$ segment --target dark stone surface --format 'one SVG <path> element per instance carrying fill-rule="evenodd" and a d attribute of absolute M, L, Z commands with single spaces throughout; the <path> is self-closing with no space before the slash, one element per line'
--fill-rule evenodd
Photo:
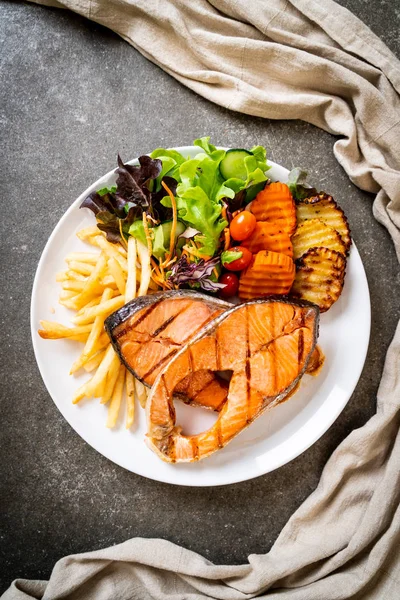
<path fill-rule="evenodd" d="M 289 517 L 316 486 L 322 470 L 331 453 L 352 429 L 362 426 L 373 413 L 384 356 L 399 317 L 398 290 L 399 272 L 392 244 L 385 229 L 374 221 L 371 210 L 372 197 L 352 185 L 332 154 L 332 136 L 304 123 L 269 121 L 235 114 L 201 99 L 154 66 L 112 32 L 69 13 L 16 2 L 1 3 L 0 30 L 3 84 L 1 88 L 2 170 L 1 260 L 2 264 L 1 430 L 2 566 L 1 592 L 13 578 L 48 578 L 55 561 L 65 555 L 90 550 L 121 542 L 132 536 L 163 537 L 197 551 L 216 563 L 242 563 L 250 553 L 264 553 L 269 549 Z M 94 451 L 71 429 L 48 396 L 39 374 L 30 341 L 29 312 L 31 288 L 37 263 L 48 236 L 68 206 L 88 185 L 114 166 L 117 152 L 128 159 L 159 146 L 184 145 L 207 133 L 216 144 L 247 147 L 257 143 L 266 145 L 272 159 L 286 166 L 302 165 L 339 200 L 347 212 L 369 279 L 373 312 L 372 339 L 363 375 L 348 405 L 329 431 L 303 455 L 275 472 L 247 483 L 212 489 L 181 488 L 150 481 L 121 469 Z M 399 52 L 398 11 L 394 2 L 347 0 L 343 2 L 384 38 L 393 51 Z"/>

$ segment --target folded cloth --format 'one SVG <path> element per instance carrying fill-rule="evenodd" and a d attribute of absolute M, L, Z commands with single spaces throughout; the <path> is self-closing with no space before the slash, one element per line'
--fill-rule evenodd
<path fill-rule="evenodd" d="M 334 146 L 335 155 L 356 186 L 377 194 L 374 204 L 374 216 L 390 230 L 400 260 L 400 63 L 384 44 L 354 15 L 330 0 L 195 0 L 164 0 L 160 3 L 147 0 L 44 0 L 40 3 L 68 8 L 114 30 L 138 50 L 192 90 L 227 108 L 272 119 L 303 119 L 339 137 Z M 182 600 L 267 598 L 273 600 L 330 600 L 351 599 L 397 600 L 400 596 L 400 325 L 388 352 L 378 393 L 377 412 L 363 428 L 353 431 L 335 451 L 325 467 L 317 489 L 292 516 L 268 554 L 249 556 L 246 566 L 216 566 L 200 556 L 164 540 L 133 539 L 108 549 L 64 558 L 56 564 L 49 582 L 15 581 L 2 598 L 9 600 L 34 598 L 79 600 L 132 599 Z"/>

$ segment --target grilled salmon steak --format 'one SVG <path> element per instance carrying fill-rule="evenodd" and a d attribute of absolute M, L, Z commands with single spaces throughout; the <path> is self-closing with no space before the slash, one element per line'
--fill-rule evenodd
<path fill-rule="evenodd" d="M 105 328 L 120 359 L 133 374 L 147 386 L 152 386 L 158 374 L 179 350 L 210 321 L 232 306 L 232 304 L 192 291 L 180 291 L 162 292 L 138 298 L 128 303 L 105 320 Z M 176 387 L 174 394 L 187 403 L 219 411 L 227 399 L 228 383 L 206 367 L 183 378 Z"/>
<path fill-rule="evenodd" d="M 166 462 L 190 462 L 204 458 L 223 447 L 266 410 L 275 406 L 286 399 L 298 384 L 307 367 L 315 348 L 318 334 L 319 308 L 311 303 L 271 297 L 252 301 L 229 308 L 208 323 L 177 352 L 159 372 L 147 402 L 146 409 L 148 430 L 146 442 Z M 214 425 L 208 430 L 196 435 L 184 435 L 176 422 L 173 397 L 176 387 L 183 380 L 201 370 L 232 372 L 227 398 Z"/>

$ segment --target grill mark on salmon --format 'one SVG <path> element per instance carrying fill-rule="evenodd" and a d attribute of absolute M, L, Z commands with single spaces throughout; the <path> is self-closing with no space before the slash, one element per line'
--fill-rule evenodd
<path fill-rule="evenodd" d="M 299 330 L 298 345 L 298 361 L 299 365 L 301 363 L 304 350 L 304 333 L 302 329 Z"/>
<path fill-rule="evenodd" d="M 152 366 L 150 370 L 146 372 L 143 376 L 143 379 L 147 379 L 154 371 L 161 367 L 173 357 L 178 351 L 178 349 L 175 349 L 165 356 L 154 365 Z"/>
<path fill-rule="evenodd" d="M 319 308 L 312 304 L 281 298 L 269 298 L 252 301 L 229 309 L 203 327 L 199 334 L 182 347 L 177 354 L 162 371 L 165 376 L 164 381 L 168 386 L 168 395 L 171 399 L 176 386 L 189 369 L 190 364 L 195 368 L 203 368 L 206 363 L 232 370 L 233 374 L 229 386 L 228 400 L 223 407 L 216 422 L 209 430 L 193 436 L 183 435 L 174 421 L 161 428 L 157 419 L 166 396 L 159 376 L 155 382 L 146 407 L 148 430 L 146 442 L 164 461 L 187 462 L 203 459 L 223 447 L 265 411 L 288 399 L 295 389 L 306 370 L 315 348 L 318 334 Z M 163 434 L 174 439 L 173 452 L 169 453 L 169 446 L 162 441 Z M 257 323 L 258 316 L 269 314 L 268 323 Z M 216 356 L 217 351 L 221 357 L 221 365 L 217 365 Z M 190 347 L 192 358 L 185 358 Z"/>
<path fill-rule="evenodd" d="M 169 318 L 160 326 L 152 333 L 150 333 L 150 336 L 154 338 L 167 328 L 169 324 L 173 322 L 176 318 L 177 315 L 174 315 Z"/>
<path fill-rule="evenodd" d="M 162 301 L 162 297 L 153 303 L 134 323 L 128 323 L 123 329 L 119 329 L 113 334 L 117 339 L 127 334 L 128 332 L 136 327 L 146 319 L 156 308 Z"/>

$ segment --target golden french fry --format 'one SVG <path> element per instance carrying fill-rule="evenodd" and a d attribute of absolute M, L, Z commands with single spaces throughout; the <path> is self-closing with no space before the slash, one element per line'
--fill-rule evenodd
<path fill-rule="evenodd" d="M 132 426 L 134 421 L 135 401 L 135 380 L 133 375 L 126 368 L 126 380 L 125 378 L 126 392 L 127 407 L 126 416 L 126 428 L 128 429 Z M 129 254 L 129 248 L 128 250 L 128 256 Z"/>
<path fill-rule="evenodd" d="M 70 328 L 58 323 L 44 320 L 40 320 L 40 324 L 43 329 L 38 331 L 39 335 L 44 339 L 58 339 L 67 338 L 83 334 L 89 334 L 91 329 L 90 325 L 79 326 Z"/>
<path fill-rule="evenodd" d="M 71 269 L 70 269 L 66 272 L 68 279 L 68 281 L 76 281 L 83 282 L 87 281 L 88 276 L 87 275 L 83 275 Z"/>
<path fill-rule="evenodd" d="M 137 295 L 140 296 L 147 294 L 151 276 L 151 272 L 150 257 L 148 249 L 143 243 L 136 239 L 137 246 L 137 250 L 139 257 L 142 271 L 141 276 L 141 280 L 139 290 Z"/>
<path fill-rule="evenodd" d="M 77 341 L 82 343 L 86 343 L 88 335 L 86 334 L 80 334 L 82 335 L 73 336 L 66 338 L 65 339 L 69 341 Z"/>
<path fill-rule="evenodd" d="M 87 372 L 91 372 L 99 366 L 104 357 L 105 351 L 107 350 L 102 350 L 98 352 L 92 358 L 83 365 L 84 370 Z"/>
<path fill-rule="evenodd" d="M 100 281 L 104 274 L 106 267 L 106 260 L 105 255 L 101 254 L 97 263 L 90 276 L 88 277 L 84 287 L 81 293 L 75 302 L 76 306 L 76 309 L 80 309 L 88 302 L 94 298 L 92 297 L 98 294 Z"/>
<path fill-rule="evenodd" d="M 58 272 L 56 276 L 56 281 L 58 282 L 62 282 L 68 280 L 68 276 L 67 276 L 66 272 Z"/>
<path fill-rule="evenodd" d="M 113 289 L 118 289 L 117 286 L 116 282 L 113 276 L 111 274 L 109 275 L 105 275 L 102 280 L 101 283 L 102 285 L 106 287 L 107 286 Z"/>
<path fill-rule="evenodd" d="M 95 226 L 91 226 L 84 228 L 77 232 L 77 237 L 83 241 L 86 241 L 87 239 L 98 235 L 100 230 Z"/>
<path fill-rule="evenodd" d="M 70 280 L 62 283 L 62 288 L 65 290 L 69 290 L 77 292 L 82 292 L 85 286 L 85 282 L 83 281 L 76 281 Z"/>
<path fill-rule="evenodd" d="M 94 351 L 95 345 L 98 341 L 101 335 L 104 330 L 104 318 L 102 315 L 98 315 L 95 319 L 93 325 L 86 343 L 82 353 L 78 359 L 74 363 L 70 371 L 70 375 L 74 373 L 82 367 L 94 354 L 98 350 Z M 101 298 L 100 305 L 105 302 L 109 300 L 111 295 L 111 290 L 108 288 L 106 288 L 103 293 Z"/>
<path fill-rule="evenodd" d="M 126 277 L 119 262 L 113 257 L 108 260 L 108 266 L 110 273 L 114 280 L 116 284 L 121 295 L 125 295 L 126 283 Z M 128 263 L 128 272 L 129 270 L 129 261 Z M 129 275 L 128 278 L 129 281 Z"/>
<path fill-rule="evenodd" d="M 115 354 L 114 350 L 110 344 L 105 353 L 104 357 L 97 370 L 95 374 L 88 384 L 87 389 L 87 395 L 92 396 L 97 388 L 100 384 L 107 376 L 108 370 L 113 361 Z"/>
<path fill-rule="evenodd" d="M 107 380 L 102 399 L 100 400 L 101 404 L 106 404 L 111 399 L 114 388 L 119 374 L 120 362 L 118 356 L 115 354 L 112 362 L 108 370 Z"/>
<path fill-rule="evenodd" d="M 124 257 L 126 258 L 127 256 L 127 252 L 124 247 L 120 244 L 118 244 L 117 247 L 118 252 Z"/>
<path fill-rule="evenodd" d="M 77 312 L 77 316 L 78 316 L 84 313 L 87 309 L 97 305 L 99 304 L 101 299 L 101 295 L 99 295 L 92 300 L 86 304 Z"/>
<path fill-rule="evenodd" d="M 147 391 L 145 386 L 137 379 L 135 379 L 135 387 L 137 396 L 140 404 L 142 408 L 145 408 L 147 400 Z"/>
<path fill-rule="evenodd" d="M 65 300 L 60 298 L 58 303 L 72 310 L 75 310 L 75 302 L 79 295 L 75 293 L 71 298 Z"/>
<path fill-rule="evenodd" d="M 69 264 L 69 270 L 78 273 L 82 275 L 87 276 L 91 274 L 94 268 L 94 265 L 87 263 L 79 261 L 70 261 Z"/>
<path fill-rule="evenodd" d="M 76 404 L 85 397 L 89 397 L 87 391 L 88 384 L 89 384 L 91 380 L 88 380 L 90 381 L 83 384 L 83 385 L 79 387 L 77 391 L 74 394 L 72 398 L 72 404 Z"/>
<path fill-rule="evenodd" d="M 116 424 L 121 403 L 122 399 L 123 390 L 125 377 L 125 367 L 120 364 L 118 377 L 113 391 L 111 401 L 109 406 L 106 426 L 109 428 L 113 428 Z"/>
<path fill-rule="evenodd" d="M 69 290 L 62 290 L 59 295 L 59 299 L 62 300 L 67 300 L 72 298 L 76 296 L 77 295 L 75 291 Z"/>
<path fill-rule="evenodd" d="M 114 257 L 119 263 L 124 271 L 127 272 L 127 260 L 121 254 L 115 246 L 115 245 L 108 242 L 103 236 L 99 235 L 93 239 L 93 243 L 100 247 L 102 251 L 106 254 L 108 258 Z"/>
<path fill-rule="evenodd" d="M 93 322 L 94 318 L 99 315 L 107 315 L 107 316 L 125 304 L 124 296 L 116 296 L 108 301 L 98 305 L 92 307 L 86 310 L 83 314 L 73 318 L 72 322 L 77 325 L 82 325 L 87 324 Z"/>
<path fill-rule="evenodd" d="M 128 240 L 128 275 L 125 292 L 125 302 L 129 302 L 130 300 L 134 299 L 136 295 L 137 277 L 136 270 L 137 250 L 137 246 L 135 238 L 131 235 Z"/>
<path fill-rule="evenodd" d="M 99 253 L 79 252 L 75 252 L 67 255 L 65 259 L 66 262 L 69 263 L 76 261 L 93 265 L 96 265 L 100 255 Z"/>

